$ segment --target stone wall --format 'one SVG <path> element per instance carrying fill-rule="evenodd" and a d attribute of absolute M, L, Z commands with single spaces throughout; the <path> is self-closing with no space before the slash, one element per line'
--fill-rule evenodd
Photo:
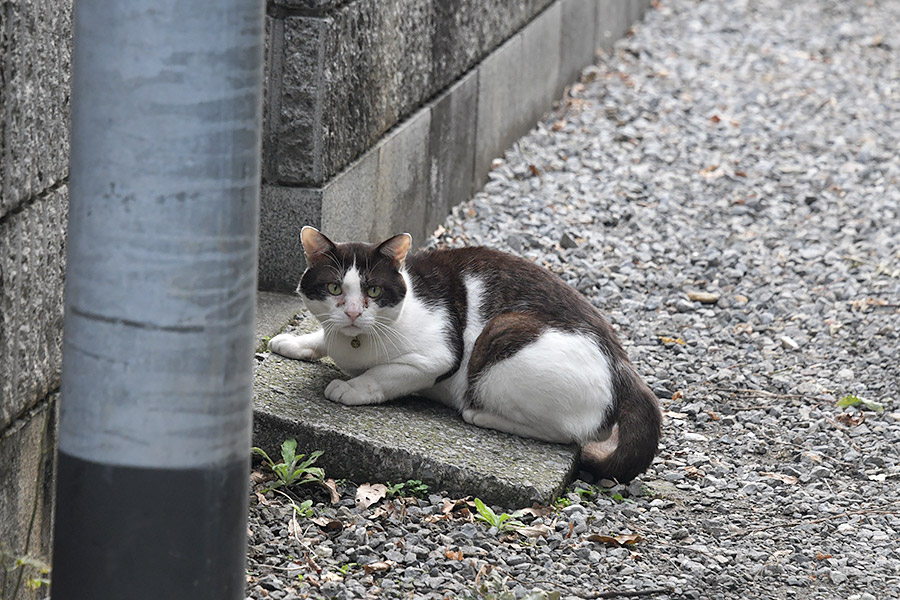
<path fill-rule="evenodd" d="M 338 239 L 376 239 L 404 229 L 421 241 L 457 203 L 470 197 L 485 181 L 490 163 L 533 125 L 601 47 L 609 48 L 649 4 L 649 0 L 272 0 L 267 6 L 267 58 L 259 282 L 264 289 L 292 290 L 304 266 L 297 238 L 300 226 L 313 223 Z M 10 568 L 12 559 L 28 556 L 49 561 L 52 520 L 53 453 L 60 372 L 68 183 L 69 80 L 71 65 L 72 0 L 0 0 L 0 315 L 0 565 Z M 45 593 L 24 591 L 18 569 L 6 575 L 0 567 L 0 597 L 39 598 Z"/>
<path fill-rule="evenodd" d="M 649 0 L 358 0 L 347 2 L 322 0 L 276 0 L 269 10 L 265 131 L 259 280 L 261 289 L 292 291 L 305 267 L 297 235 L 302 226 L 310 223 L 336 239 L 374 240 L 405 230 L 417 241 L 423 240 L 455 204 L 469 198 L 485 181 L 492 160 L 532 127 L 592 59 L 597 49 L 611 47 L 650 4 Z"/>
<path fill-rule="evenodd" d="M 25 591 L 25 580 L 39 575 L 33 568 L 5 574 L 13 559 L 27 556 L 48 560 L 52 519 L 52 472 L 56 403 L 52 392 L 58 388 L 60 376 L 68 170 L 69 80 L 71 57 L 71 0 L 28 0 L 0 3 L 0 219 L 0 597 L 44 597 L 46 593 Z"/>

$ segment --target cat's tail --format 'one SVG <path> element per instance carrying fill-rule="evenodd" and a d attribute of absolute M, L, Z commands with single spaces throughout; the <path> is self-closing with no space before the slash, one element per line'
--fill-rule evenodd
<path fill-rule="evenodd" d="M 615 424 L 612 435 L 602 442 L 589 442 L 582 447 L 581 466 L 599 479 L 608 479 L 626 483 L 647 469 L 655 456 L 661 432 L 661 414 L 656 396 L 635 372 L 633 366 L 626 362 L 614 371 L 613 380 L 614 406 L 608 422 Z"/>

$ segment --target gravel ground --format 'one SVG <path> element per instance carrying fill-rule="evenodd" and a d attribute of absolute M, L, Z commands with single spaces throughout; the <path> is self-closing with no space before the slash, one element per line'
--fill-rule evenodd
<path fill-rule="evenodd" d="M 423 499 L 387 499 L 364 510 L 354 506 L 355 484 L 340 481 L 341 502 L 332 506 L 322 491 L 300 490 L 297 499 L 312 498 L 316 520 L 297 516 L 281 494 L 251 495 L 249 598 L 480 597 L 475 588 L 492 589 L 491 596 L 530 597 L 605 597 L 597 594 L 646 592 L 652 598 L 869 599 L 900 598 L 900 250 L 900 1 L 794 0 L 663 0 L 629 39 L 587 72 L 561 107 L 496 164 L 486 189 L 450 216 L 431 245 L 485 244 L 526 256 L 559 273 L 608 315 L 636 365 L 661 399 L 666 418 L 660 456 L 647 473 L 627 488 L 576 483 L 558 505 L 524 515 L 526 533 L 497 532 L 472 519 L 475 508 L 434 490 Z M 866 402 L 842 409 L 837 403 L 848 395 Z"/>

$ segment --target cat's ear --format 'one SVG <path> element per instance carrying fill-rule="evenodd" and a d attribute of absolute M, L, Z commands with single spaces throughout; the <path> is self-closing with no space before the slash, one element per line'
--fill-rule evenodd
<path fill-rule="evenodd" d="M 377 247 L 377 251 L 392 260 L 395 266 L 399 266 L 406 257 L 411 245 L 411 236 L 407 233 L 403 233 L 395 236 L 383 242 Z"/>
<path fill-rule="evenodd" d="M 300 233 L 300 239 L 306 257 L 307 263 L 312 263 L 327 252 L 336 248 L 334 243 L 316 229 L 310 226 L 304 226 Z"/>

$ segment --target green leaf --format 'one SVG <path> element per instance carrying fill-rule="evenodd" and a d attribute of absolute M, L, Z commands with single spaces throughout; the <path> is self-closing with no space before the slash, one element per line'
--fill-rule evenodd
<path fill-rule="evenodd" d="M 274 462 L 264 450 L 258 447 L 253 447 L 252 452 L 260 456 L 268 463 L 270 467 L 274 467 Z"/>
<path fill-rule="evenodd" d="M 884 406 L 877 402 L 870 400 L 866 399 L 862 399 L 862 404 L 867 408 L 875 412 L 880 413 L 884 412 Z"/>
<path fill-rule="evenodd" d="M 852 395 L 847 395 L 842 398 L 837 402 L 837 406 L 840 408 L 855 407 L 862 403 L 862 401 L 859 397 Z"/>
<path fill-rule="evenodd" d="M 867 409 L 881 414 L 884 410 L 884 406 L 880 403 L 853 395 L 847 395 L 842 398 L 836 403 L 839 408 L 855 407 L 862 406 Z"/>
<path fill-rule="evenodd" d="M 281 450 L 283 462 L 289 465 L 294 462 L 297 443 L 296 439 L 290 438 L 292 439 L 285 440 L 282 445 Z"/>
<path fill-rule="evenodd" d="M 479 498 L 475 498 L 474 501 L 477 510 L 479 514 L 475 517 L 493 526 L 497 526 L 498 522 L 498 518 L 492 509 L 486 506 Z"/>

